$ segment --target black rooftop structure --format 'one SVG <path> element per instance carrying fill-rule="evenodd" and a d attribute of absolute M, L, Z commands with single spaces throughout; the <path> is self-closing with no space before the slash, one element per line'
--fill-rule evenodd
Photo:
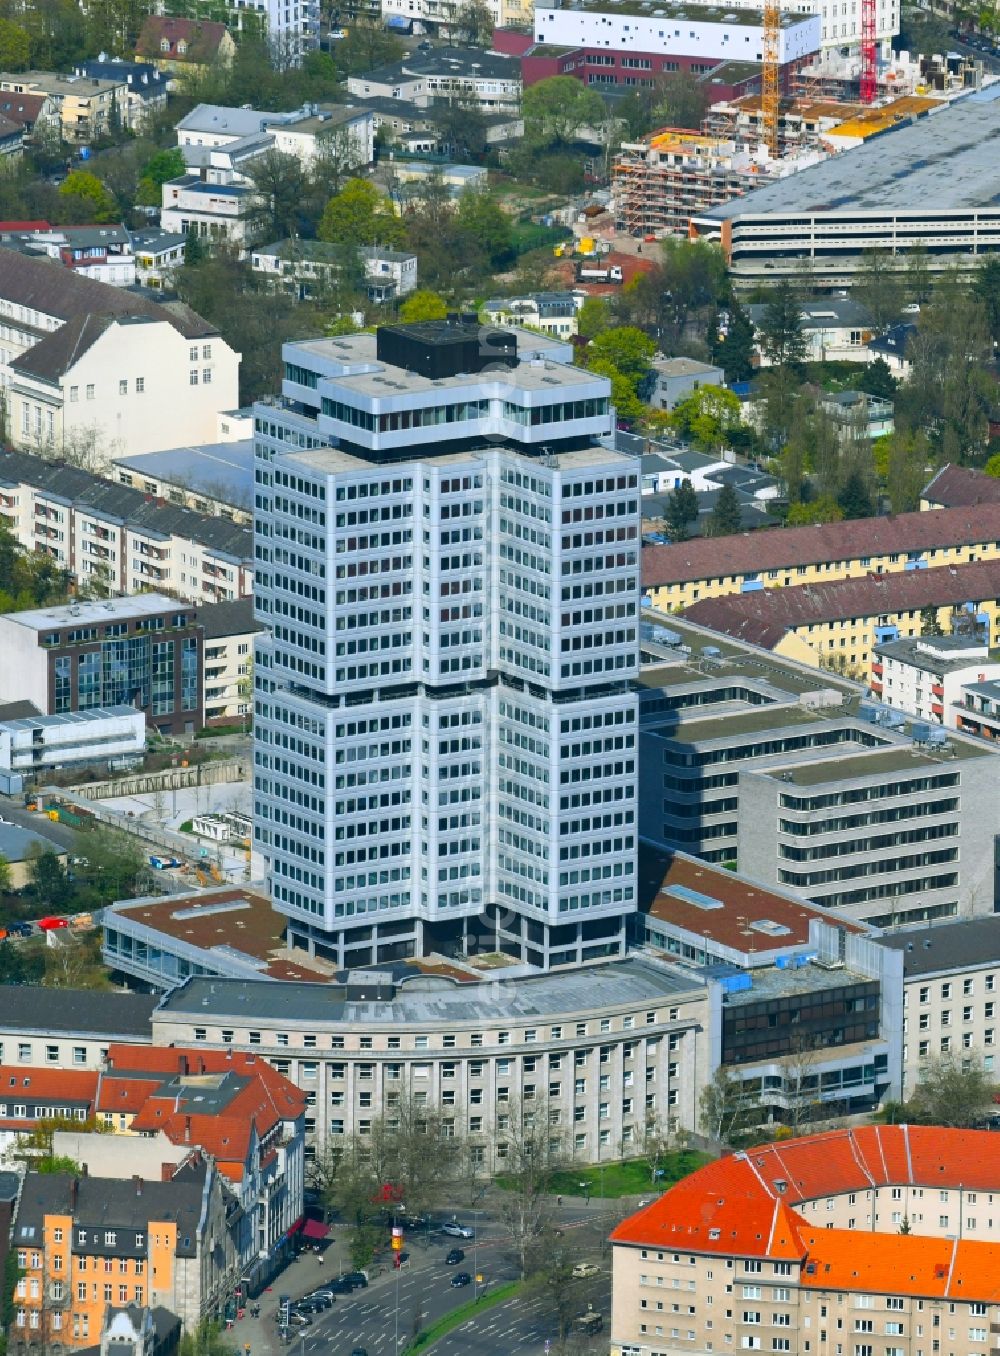
<path fill-rule="evenodd" d="M 517 366 L 517 336 L 509 331 L 481 325 L 476 315 L 452 313 L 444 320 L 419 322 L 411 324 L 380 326 L 377 331 L 377 360 L 434 380 L 465 374 L 473 375 L 495 366 Z"/>

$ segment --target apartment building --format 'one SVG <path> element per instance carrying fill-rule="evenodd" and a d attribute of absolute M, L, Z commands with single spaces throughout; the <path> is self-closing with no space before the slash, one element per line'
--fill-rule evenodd
<path fill-rule="evenodd" d="M 314 299 L 338 286 L 351 273 L 352 261 L 342 247 L 325 242 L 295 238 L 254 246 L 250 256 L 251 270 L 262 278 L 269 288 L 301 300 Z M 370 300 L 380 303 L 403 297 L 416 288 L 418 263 L 416 254 L 374 246 L 362 246 L 357 251 Z"/>
<path fill-rule="evenodd" d="M 879 574 L 793 588 L 774 587 L 702 600 L 687 608 L 684 615 L 703 626 L 820 668 L 837 670 L 860 678 L 869 673 L 875 645 L 892 639 L 921 637 L 923 633 L 956 635 L 990 646 L 1000 640 L 997 615 L 1000 604 L 1000 560 L 993 558 L 969 564 Z"/>
<path fill-rule="evenodd" d="M 807 298 L 800 303 L 800 325 L 808 361 L 850 361 L 868 364 L 873 360 L 867 344 L 874 335 L 874 328 L 870 313 L 861 303 L 849 297 Z M 761 347 L 760 331 L 765 321 L 767 307 L 763 304 L 751 304 L 746 309 L 755 331 L 754 360 L 759 368 L 771 366 L 771 360 Z"/>
<path fill-rule="evenodd" d="M 204 634 L 193 609 L 156 593 L 11 613 L 0 618 L 0 645 L 6 658 L 0 678 L 0 699 L 17 700 L 29 696 L 45 716 L 133 704 L 144 713 L 149 725 L 165 734 L 192 734 L 204 725 Z"/>
<path fill-rule="evenodd" d="M 842 4 L 838 7 L 832 0 L 782 0 L 781 10 L 798 14 L 805 13 L 818 16 L 821 25 L 819 50 L 821 59 L 820 69 L 831 66 L 842 71 L 845 67 L 844 56 L 853 56 L 856 62 L 860 50 L 861 28 L 859 15 L 855 12 L 849 13 Z M 892 62 L 892 38 L 899 32 L 900 10 L 897 0 L 878 0 L 874 18 L 877 61 Z M 730 8 L 738 12 L 759 9 L 759 0 L 736 0 Z"/>
<path fill-rule="evenodd" d="M 1000 215 L 997 165 L 986 149 L 994 122 L 994 110 L 989 103 L 963 99 L 851 150 L 848 162 L 838 155 L 693 217 L 693 233 L 720 241 L 734 284 L 739 291 L 772 285 L 783 277 L 799 276 L 807 269 L 811 287 L 821 289 L 849 288 L 857 279 L 866 250 L 881 249 L 904 261 L 909 251 L 920 249 L 932 273 L 957 268 L 964 274 L 977 267 L 983 257 L 1000 249 Z M 950 172 L 943 182 L 936 168 L 947 163 Z"/>
<path fill-rule="evenodd" d="M 888 706 L 933 724 L 961 728 L 966 708 L 966 690 L 968 686 L 1000 679 L 1000 657 L 986 645 L 963 635 L 943 636 L 889 640 L 875 646 L 872 655 L 869 685 L 873 695 Z"/>
<path fill-rule="evenodd" d="M 283 399 L 256 407 L 256 614 L 270 634 L 255 651 L 255 839 L 267 861 L 272 897 L 296 942 L 349 966 L 387 961 L 436 950 L 502 949 L 544 967 L 621 952 L 626 916 L 635 910 L 635 746 L 640 496 L 636 461 L 595 442 L 611 425 L 609 382 L 572 365 L 569 345 L 455 316 L 448 321 L 384 327 L 371 334 L 285 345 Z M 414 835 L 416 805 L 432 808 Z"/>
<path fill-rule="evenodd" d="M 123 120 L 125 125 L 137 131 L 141 131 L 146 120 L 164 111 L 167 106 L 167 78 L 153 63 L 128 61 L 118 58 L 108 58 L 102 55 L 97 58 L 84 61 L 75 68 L 75 74 L 81 78 L 124 81 L 126 88 L 124 98 L 125 112 Z"/>
<path fill-rule="evenodd" d="M 959 466 L 949 463 L 938 471 L 922 492 L 920 507 L 922 511 L 944 508 L 961 507 L 984 503 L 1000 503 L 1000 480 L 973 469 Z"/>
<path fill-rule="evenodd" d="M 420 108 L 427 108 L 434 104 L 473 102 L 484 114 L 517 113 L 520 109 L 522 86 L 520 63 L 516 58 L 498 53 L 460 47 L 439 47 L 429 52 L 412 51 L 400 61 L 359 75 L 349 75 L 347 81 L 348 91 L 363 102 L 370 98 L 403 99 Z"/>
<path fill-rule="evenodd" d="M 863 1126 L 762 1146 L 719 1159 L 694 1173 L 612 1231 L 613 1267 L 612 1356 L 659 1356 L 680 1350 L 711 1351 L 719 1344 L 749 1350 L 796 1351 L 805 1340 L 824 1346 L 834 1333 L 841 1344 L 881 1351 L 933 1351 L 933 1342 L 946 1343 L 957 1356 L 986 1353 L 997 1312 L 993 1264 L 998 1225 L 989 1212 L 998 1183 L 990 1133 L 914 1126 Z"/>
<path fill-rule="evenodd" d="M 701 600 L 764 589 L 794 587 L 944 565 L 958 565 L 1000 557 L 1000 503 L 981 502 L 929 513 L 918 512 L 831 524 L 779 529 L 742 536 L 692 540 L 667 546 L 647 547 L 642 554 L 643 589 L 650 603 L 661 612 L 682 610 Z"/>
<path fill-rule="evenodd" d="M 237 406 L 239 358 L 212 326 L 180 303 L 159 304 L 82 276 L 55 262 L 0 248 L 0 384 L 6 388 L 9 437 L 18 448 L 56 454 L 63 448 L 90 454 L 100 464 L 116 449 L 134 452 L 159 449 L 181 441 L 206 442 L 214 430 L 219 411 Z"/>
<path fill-rule="evenodd" d="M 701 388 L 711 386 L 722 388 L 726 386 L 724 369 L 686 357 L 654 358 L 651 367 L 656 379 L 650 402 L 654 408 L 670 412 L 683 400 Z M 727 471 L 731 473 L 739 469 L 723 463 L 714 467 L 718 471 Z"/>
<path fill-rule="evenodd" d="M 0 243 L 4 248 L 54 259 L 81 276 L 119 287 L 132 286 L 136 280 L 136 266 L 129 233 L 123 226 L 106 225 L 53 227 L 46 221 L 23 223 L 0 223 Z"/>
<path fill-rule="evenodd" d="M 223 22 L 157 15 L 149 15 L 144 21 L 136 46 L 136 57 L 152 63 L 163 72 L 196 75 L 207 72 L 213 65 L 230 65 L 236 50 L 236 43 Z"/>
<path fill-rule="evenodd" d="M 101 1069 L 112 1044 L 151 1042 L 151 1015 L 157 1000 L 152 994 L 44 988 L 40 986 L 0 986 L 0 1063 L 18 1069 L 49 1068 L 74 1071 Z"/>
<path fill-rule="evenodd" d="M 13 74 L 0 72 L 0 91 L 17 95 L 40 95 L 45 97 L 57 118 L 61 139 L 70 145 L 87 146 L 107 134 L 113 117 L 120 119 L 123 127 L 130 127 L 133 110 L 129 102 L 127 81 L 120 77 L 108 79 L 76 75 L 63 76 L 50 71 L 30 70 Z"/>
<path fill-rule="evenodd" d="M 336 983 L 321 984 L 190 977 L 166 993 L 156 1011 L 153 1037 L 157 1046 L 176 1042 L 217 1051 L 252 1050 L 305 1091 L 310 1155 L 336 1146 L 345 1136 L 369 1134 L 373 1120 L 407 1097 L 438 1107 L 444 1119 L 444 1134 L 471 1141 L 485 1175 L 504 1168 L 504 1135 L 518 1107 L 544 1114 L 562 1148 L 583 1164 L 621 1155 L 639 1142 L 648 1110 L 694 1130 L 701 1084 L 709 1076 L 707 991 L 702 978 L 651 958 L 633 956 L 559 972 L 465 982 L 442 978 L 430 989 L 397 982 L 388 971 L 353 972 Z"/>
<path fill-rule="evenodd" d="M 74 765 L 104 768 L 123 765 L 145 755 L 146 733 L 144 714 L 128 704 L 107 709 L 99 707 L 86 712 L 44 716 L 39 713 L 7 715 L 7 708 L 0 708 L 0 789 L 9 794 L 21 790 L 26 780 L 45 780 L 52 770 Z"/>
<path fill-rule="evenodd" d="M 903 965 L 904 1030 L 902 1072 L 902 1097 L 907 1100 L 913 1094 L 926 1062 L 946 1058 L 980 1061 L 987 1074 L 995 1073 L 997 1062 L 997 1018 L 1000 989 L 1000 967 L 995 961 L 1000 943 L 1000 917 L 963 918 L 931 927 L 910 929 L 880 938 L 880 945 L 901 954 Z"/>
<path fill-rule="evenodd" d="M 13 1293 L 13 1319 L 8 1334 L 9 1349 L 21 1355 L 91 1347 L 101 1333 L 106 1310 L 112 1304 L 161 1305 L 180 1317 L 185 1328 L 195 1328 L 201 1319 L 218 1313 L 239 1276 L 239 1261 L 229 1221 L 237 1202 L 213 1160 L 194 1149 L 166 1181 L 30 1173 L 26 1174 L 11 1235 L 20 1273 Z"/>
<path fill-rule="evenodd" d="M 206 724 L 248 723 L 252 711 L 252 662 L 254 637 L 264 629 L 255 619 L 252 598 L 245 598 L 215 604 L 200 610 L 198 616 L 204 633 L 204 707 Z"/>
<path fill-rule="evenodd" d="M 213 511 L 215 506 L 205 501 L 207 512 L 186 506 L 184 495 L 148 485 L 147 479 L 128 470 L 130 485 L 118 484 L 81 469 L 23 453 L 0 451 L 0 521 L 25 550 L 45 552 L 87 589 L 110 594 L 129 594 L 163 587 L 184 602 L 214 602 L 249 596 L 253 586 L 253 536 L 245 524 Z M 177 450 L 171 457 L 174 474 L 185 464 Z M 216 458 L 215 469 L 221 474 L 223 462 Z"/>

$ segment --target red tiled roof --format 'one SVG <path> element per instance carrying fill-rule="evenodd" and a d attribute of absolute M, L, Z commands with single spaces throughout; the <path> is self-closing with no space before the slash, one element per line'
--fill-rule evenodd
<path fill-rule="evenodd" d="M 226 25 L 221 22 L 151 15 L 144 21 L 136 47 L 137 55 L 153 59 L 167 57 L 171 59 L 199 63 L 213 60 L 218 55 L 219 49 L 227 32 Z M 178 54 L 177 44 L 182 41 L 187 44 L 184 54 Z M 170 49 L 164 50 L 161 43 L 166 39 Z"/>
<path fill-rule="evenodd" d="M 776 588 L 701 600 L 684 611 L 685 618 L 723 634 L 772 649 L 788 631 L 812 624 L 921 610 L 929 606 L 961 605 L 1000 598 L 1000 559 L 960 565 L 872 575 L 861 578 L 787 588 Z"/>
<path fill-rule="evenodd" d="M 26 1100 L 85 1103 L 93 1103 L 97 1091 L 98 1075 L 96 1071 L 81 1071 L 50 1068 L 30 1068 L 7 1066 L 0 1066 L 0 1097 L 8 1101 L 16 1097 L 18 1101 Z"/>
<path fill-rule="evenodd" d="M 645 546 L 641 555 L 643 588 L 650 588 L 700 580 L 736 576 L 830 562 L 838 562 L 996 540 L 1000 539 L 1000 502 L 809 526 L 762 530 L 718 538 L 696 538 L 680 544 Z"/>
<path fill-rule="evenodd" d="M 764 1145 L 713 1162 L 674 1186 L 656 1201 L 623 1221 L 610 1236 L 614 1243 L 730 1256 L 804 1260 L 800 1283 L 811 1287 L 997 1301 L 1000 1297 L 1000 1244 L 844 1229 L 817 1229 L 793 1208 L 799 1202 L 890 1185 L 997 1191 L 1000 1175 L 991 1132 L 904 1126 L 865 1126 Z"/>
<path fill-rule="evenodd" d="M 47 232 L 52 230 L 50 224 L 43 220 L 28 220 L 22 221 L 12 220 L 10 221 L 0 221 L 0 234 L 19 233 L 30 233 Z"/>
<path fill-rule="evenodd" d="M 966 507 L 986 503 L 1000 504 L 1000 479 L 969 468 L 947 464 L 934 477 L 922 492 L 922 498 L 946 508 Z"/>

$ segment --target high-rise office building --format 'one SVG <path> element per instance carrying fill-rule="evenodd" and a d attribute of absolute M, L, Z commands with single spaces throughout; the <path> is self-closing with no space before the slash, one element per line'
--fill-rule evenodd
<path fill-rule="evenodd" d="M 267 630 L 256 650 L 255 837 L 268 866 L 274 905 L 288 917 L 289 940 L 351 966 L 414 955 L 500 950 L 544 967 L 623 951 L 627 916 L 636 908 L 636 768 L 640 503 L 637 461 L 597 444 L 614 419 L 607 379 L 572 366 L 570 346 L 521 332 L 481 329 L 474 317 L 383 328 L 376 333 L 285 345 L 282 399 L 255 408 L 256 609 Z"/>

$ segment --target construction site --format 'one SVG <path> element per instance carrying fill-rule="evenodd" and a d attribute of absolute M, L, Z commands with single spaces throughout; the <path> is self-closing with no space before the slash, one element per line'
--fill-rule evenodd
<path fill-rule="evenodd" d="M 827 56 L 797 70 L 786 93 L 779 90 L 777 61 L 767 22 L 773 12 L 765 9 L 765 36 L 760 93 L 712 104 L 699 130 L 665 128 L 621 147 L 612 169 L 612 204 L 616 230 L 640 238 L 687 234 L 691 217 L 797 172 L 877 136 L 932 114 L 950 100 L 981 85 L 983 79 L 983 63 L 955 54 L 911 58 L 901 52 L 891 67 L 879 68 L 871 41 L 866 62 L 864 41 L 859 56 L 834 64 Z"/>

